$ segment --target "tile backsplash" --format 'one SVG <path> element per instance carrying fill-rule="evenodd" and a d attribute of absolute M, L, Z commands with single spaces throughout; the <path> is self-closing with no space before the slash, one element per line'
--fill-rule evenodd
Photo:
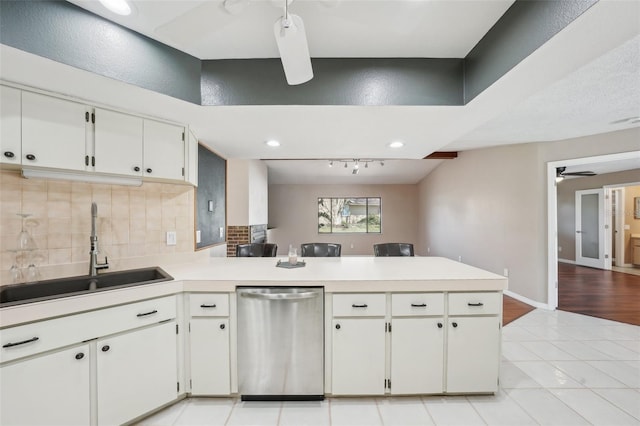
<path fill-rule="evenodd" d="M 91 223 L 91 203 L 96 201 L 98 208 L 97 232 L 101 261 L 107 256 L 114 269 L 118 269 L 118 263 L 134 258 L 194 252 L 194 188 L 186 185 L 144 182 L 142 186 L 136 187 L 47 180 L 25 179 L 16 170 L 1 170 L 0 175 L 0 252 L 1 284 L 10 284 L 9 270 L 15 261 L 15 250 L 18 235 L 21 229 L 21 219 L 16 213 L 32 214 L 25 221 L 25 227 L 30 231 L 38 249 L 30 256 L 41 271 L 42 278 L 49 278 L 56 274 L 48 270 L 61 271 L 60 265 L 76 265 L 75 271 L 79 269 L 78 265 L 88 265 L 89 258 Z M 168 231 L 176 231 L 177 245 L 166 246 L 166 235 Z"/>

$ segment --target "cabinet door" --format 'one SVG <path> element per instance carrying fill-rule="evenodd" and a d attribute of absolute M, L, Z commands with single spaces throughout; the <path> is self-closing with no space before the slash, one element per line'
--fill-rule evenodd
<path fill-rule="evenodd" d="M 95 163 L 94 171 L 98 172 L 134 176 L 142 176 L 143 134 L 143 119 L 141 118 L 108 110 L 96 109 L 95 114 L 94 153 Z"/>
<path fill-rule="evenodd" d="M 184 134 L 185 128 L 183 127 L 151 120 L 144 120 L 144 176 L 147 177 L 177 180 L 184 180 Z"/>
<path fill-rule="evenodd" d="M 21 162 L 21 91 L 17 89 L 5 86 L 0 86 L 0 142 L 1 146 L 0 163 L 9 164 L 15 164 L 19 165 Z"/>
<path fill-rule="evenodd" d="M 73 170 L 85 170 L 85 146 L 87 127 L 86 114 L 90 109 L 85 105 L 29 92 L 22 92 L 22 147 L 23 165 L 55 168 Z"/>
<path fill-rule="evenodd" d="M 175 320 L 110 338 L 102 338 L 97 341 L 97 375 L 98 425 L 121 424 L 170 402 L 177 397 L 177 340 Z"/>
<path fill-rule="evenodd" d="M 385 390 L 385 322 L 383 318 L 375 319 L 350 318 L 346 319 L 334 319 L 332 326 L 333 341 L 332 346 L 332 394 L 337 395 L 383 395 Z"/>
<path fill-rule="evenodd" d="M 90 375 L 89 344 L 84 344 L 75 347 L 6 365 L 0 368 L 0 425 L 90 425 Z"/>
<path fill-rule="evenodd" d="M 444 335 L 444 318 L 400 318 L 392 320 L 391 345 L 391 393 L 396 394 L 409 394 L 442 393 L 443 389 Z"/>
<path fill-rule="evenodd" d="M 193 318 L 190 323 L 190 349 L 191 371 L 191 394 L 196 395 L 230 395 L 229 326 L 228 318 Z"/>
<path fill-rule="evenodd" d="M 482 317 L 452 317 L 448 318 L 447 355 L 447 368 L 446 391 L 451 393 L 460 392 L 496 392 L 498 387 L 498 375 L 500 359 L 500 320 L 498 316 Z"/>

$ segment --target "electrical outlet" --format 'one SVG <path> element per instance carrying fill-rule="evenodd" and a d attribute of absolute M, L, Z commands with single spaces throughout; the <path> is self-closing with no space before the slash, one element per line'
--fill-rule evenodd
<path fill-rule="evenodd" d="M 429 255 L 430 251 L 430 247 L 427 248 L 427 252 Z"/>
<path fill-rule="evenodd" d="M 224 237 L 224 229 L 223 227 L 219 227 L 219 237 L 222 238 Z"/>
<path fill-rule="evenodd" d="M 169 246 L 176 245 L 177 243 L 177 239 L 176 232 L 174 231 L 168 231 L 166 234 L 166 244 Z"/>
<path fill-rule="evenodd" d="M 355 248 L 354 247 L 354 243 L 351 243 L 350 246 L 351 249 Z"/>
<path fill-rule="evenodd" d="M 462 256 L 459 256 L 458 259 L 459 262 L 462 262 Z"/>
<path fill-rule="evenodd" d="M 201 243 L 201 232 L 200 230 L 196 230 L 196 243 Z"/>
<path fill-rule="evenodd" d="M 562 246 L 558 246 L 558 252 L 562 252 Z"/>
<path fill-rule="evenodd" d="M 504 273 L 502 274 L 506 277 L 510 276 L 509 275 L 509 271 L 508 268 L 504 268 Z"/>

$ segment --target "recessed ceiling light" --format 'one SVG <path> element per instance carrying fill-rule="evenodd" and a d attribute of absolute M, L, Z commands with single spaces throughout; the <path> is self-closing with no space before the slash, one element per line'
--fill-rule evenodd
<path fill-rule="evenodd" d="M 395 142 L 391 142 L 389 145 L 390 148 L 400 148 L 404 146 L 404 143 L 400 141 L 393 141 Z"/>
<path fill-rule="evenodd" d="M 265 142 L 266 145 L 273 148 L 278 147 L 280 146 L 280 142 L 279 142 L 275 140 L 269 140 Z"/>
<path fill-rule="evenodd" d="M 106 8 L 112 12 L 117 14 L 126 16 L 132 14 L 132 9 L 130 5 L 127 0 L 99 0 L 102 5 Z"/>

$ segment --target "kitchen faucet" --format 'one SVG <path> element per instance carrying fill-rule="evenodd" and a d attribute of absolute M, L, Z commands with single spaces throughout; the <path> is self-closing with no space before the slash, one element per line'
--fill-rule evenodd
<path fill-rule="evenodd" d="M 91 225 L 90 248 L 90 255 L 89 276 L 97 276 L 98 270 L 110 268 L 106 255 L 104 263 L 99 263 L 97 258 L 98 250 L 98 240 L 96 232 L 97 205 L 94 201 L 91 206 Z"/>

